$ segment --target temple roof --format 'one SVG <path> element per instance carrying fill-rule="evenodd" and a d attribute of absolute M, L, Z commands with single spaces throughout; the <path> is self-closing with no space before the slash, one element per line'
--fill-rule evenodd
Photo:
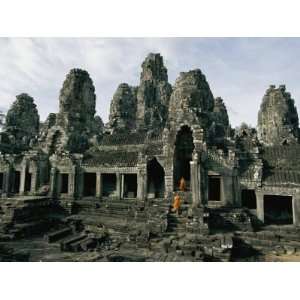
<path fill-rule="evenodd" d="M 294 145 L 284 146 L 280 146 L 264 147 L 262 154 L 263 157 L 262 157 L 267 167 L 272 169 L 281 170 L 300 170 L 300 159 L 299 161 L 300 153 L 300 147 L 299 143 Z"/>
<path fill-rule="evenodd" d="M 104 135 L 100 143 L 100 145 L 107 146 L 113 145 L 142 144 L 144 143 L 146 137 L 146 133 L 115 133 L 111 135 Z"/>
<path fill-rule="evenodd" d="M 262 181 L 263 185 L 271 185 L 275 186 L 300 185 L 300 163 L 299 159 L 300 155 L 300 145 L 296 144 L 295 145 L 283 146 L 278 146 L 264 147 L 262 153 L 263 166 Z M 240 162 L 239 174 L 243 180 L 254 181 L 254 177 L 256 171 L 254 160 L 248 159 L 250 160 L 245 159 Z"/>
<path fill-rule="evenodd" d="M 263 179 L 263 183 L 266 185 L 292 185 L 296 184 L 299 185 L 300 183 L 300 172 L 298 171 L 280 171 L 276 170 L 272 171 L 269 170 L 264 172 Z"/>
<path fill-rule="evenodd" d="M 297 145 L 283 146 L 279 146 L 265 147 L 262 154 L 264 163 L 263 182 L 268 185 L 279 185 L 296 184 L 300 184 L 300 163 L 299 159 L 300 155 L 300 145 L 296 144 Z"/>
<path fill-rule="evenodd" d="M 87 154 L 86 154 L 83 160 L 83 165 L 94 166 L 100 166 L 115 167 L 113 166 L 122 167 L 133 167 L 137 165 L 138 159 L 138 152 L 116 151 L 99 151 Z"/>

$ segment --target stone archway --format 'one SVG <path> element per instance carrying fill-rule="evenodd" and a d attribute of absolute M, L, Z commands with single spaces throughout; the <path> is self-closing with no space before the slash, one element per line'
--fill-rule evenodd
<path fill-rule="evenodd" d="M 174 183 L 174 189 L 175 191 L 178 187 L 179 180 L 183 177 L 187 184 L 188 189 L 190 185 L 191 175 L 190 166 L 190 162 L 192 159 L 192 154 L 195 147 L 193 141 L 193 135 L 192 131 L 190 127 L 185 125 L 177 132 L 175 144 L 174 159 L 174 171 L 173 175 Z"/>
<path fill-rule="evenodd" d="M 147 197 L 150 198 L 159 198 L 164 197 L 165 185 L 165 173 L 163 168 L 156 158 L 152 158 L 147 164 L 147 183 L 148 181 L 147 188 Z"/>

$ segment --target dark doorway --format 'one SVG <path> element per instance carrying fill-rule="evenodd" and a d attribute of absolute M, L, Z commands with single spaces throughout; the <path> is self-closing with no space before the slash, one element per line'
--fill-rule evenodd
<path fill-rule="evenodd" d="M 2 173 L 0 173 L 0 190 L 2 191 L 3 190 L 4 182 L 3 183 L 4 179 L 4 174 Z"/>
<path fill-rule="evenodd" d="M 103 192 L 103 196 L 107 196 L 106 197 L 114 195 L 116 191 L 116 174 L 102 174 L 102 182 Z"/>
<path fill-rule="evenodd" d="M 192 130 L 187 126 L 183 126 L 177 134 L 176 139 L 175 146 L 174 169 L 174 182 L 175 190 L 179 189 L 179 182 L 182 177 L 185 179 L 186 183 L 187 189 L 189 188 L 190 180 L 190 162 L 192 159 L 192 155 L 194 148 Z"/>
<path fill-rule="evenodd" d="M 28 172 L 26 172 L 25 175 L 25 188 L 24 186 L 25 192 L 30 192 L 31 190 L 31 186 L 32 174 Z"/>
<path fill-rule="evenodd" d="M 256 209 L 256 197 L 255 190 L 250 190 L 244 189 L 246 190 L 242 190 L 241 198 L 242 202 L 242 206 L 247 208 L 250 209 Z"/>
<path fill-rule="evenodd" d="M 96 173 L 84 173 L 84 196 L 95 196 L 96 194 Z"/>
<path fill-rule="evenodd" d="M 124 174 L 124 192 L 123 197 L 126 198 L 136 198 L 137 194 L 137 174 Z"/>
<path fill-rule="evenodd" d="M 15 171 L 14 174 L 14 179 L 12 188 L 12 192 L 15 193 L 19 193 L 20 187 L 20 171 Z"/>
<path fill-rule="evenodd" d="M 276 224 L 280 225 L 285 224 L 293 224 L 293 218 L 292 197 L 290 196 L 268 195 L 265 195 L 264 198 L 264 219 L 266 224 Z"/>
<path fill-rule="evenodd" d="M 147 192 L 148 194 L 152 194 L 154 198 L 160 198 L 164 197 L 164 193 L 165 187 L 164 179 L 165 175 L 163 167 L 160 165 L 156 158 L 153 158 L 152 160 L 148 162 L 147 167 L 147 175 L 148 181 Z"/>
<path fill-rule="evenodd" d="M 61 176 L 61 193 L 64 194 L 68 193 L 69 177 L 70 176 L 66 173 L 62 173 Z"/>
<path fill-rule="evenodd" d="M 208 179 L 208 201 L 221 201 L 221 180 L 220 176 L 209 176 Z"/>

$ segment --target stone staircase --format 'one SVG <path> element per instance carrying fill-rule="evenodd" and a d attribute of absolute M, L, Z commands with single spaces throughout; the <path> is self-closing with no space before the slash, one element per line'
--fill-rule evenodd
<path fill-rule="evenodd" d="M 74 252 L 87 251 L 96 247 L 98 242 L 103 238 L 103 234 L 101 237 L 95 235 L 95 234 L 91 235 L 87 229 L 82 225 L 80 221 L 67 218 L 65 224 L 55 230 L 53 230 L 44 236 L 45 241 L 51 244 L 58 244 L 61 251 L 70 252 Z"/>
<path fill-rule="evenodd" d="M 44 197 L 25 197 L 7 198 L 3 199 L 0 203 L 1 210 L 0 219 L 0 240 L 12 240 L 12 239 L 35 235 L 48 230 L 52 227 L 53 223 L 51 212 L 53 209 L 53 204 L 50 198 Z"/>
<path fill-rule="evenodd" d="M 289 255 L 300 254 L 300 228 L 289 225 L 285 226 L 266 226 L 262 227 L 258 232 L 252 232 L 238 231 L 234 233 L 233 240 L 234 249 L 233 253 L 234 259 L 246 259 L 249 257 L 258 260 L 256 259 L 264 260 L 266 256 L 270 255 L 274 255 L 278 256 L 286 254 Z"/>
<path fill-rule="evenodd" d="M 169 209 L 169 203 L 164 199 L 157 198 L 147 202 L 125 199 L 104 199 L 100 201 L 95 199 L 85 199 L 75 202 L 74 207 L 73 214 L 67 218 L 69 222 L 81 222 L 84 229 L 82 232 L 88 232 L 87 236 L 73 242 L 72 237 L 70 241 L 64 241 L 67 245 L 62 247 L 62 251 L 79 251 L 84 248 L 81 243 L 93 244 L 88 238 L 93 236 L 97 249 L 104 251 L 117 248 L 122 244 L 122 253 L 125 252 L 133 253 L 137 251 L 142 251 L 148 247 L 149 239 L 153 236 L 158 236 L 167 229 L 167 213 Z M 98 242 L 97 231 L 107 235 L 105 240 Z M 58 232 L 58 235 L 62 233 Z M 73 237 L 76 240 L 76 236 Z"/>

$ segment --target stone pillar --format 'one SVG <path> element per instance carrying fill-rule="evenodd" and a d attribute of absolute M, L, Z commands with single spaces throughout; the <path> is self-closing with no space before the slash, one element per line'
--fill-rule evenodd
<path fill-rule="evenodd" d="M 146 171 L 145 173 L 143 169 L 142 171 L 141 168 L 138 172 L 137 177 L 137 185 L 138 183 L 137 190 L 137 198 L 141 200 L 145 200 L 147 191 L 147 180 Z"/>
<path fill-rule="evenodd" d="M 37 165 L 35 165 L 32 167 L 31 178 L 31 193 L 35 193 L 37 191 L 38 181 L 38 169 Z"/>
<path fill-rule="evenodd" d="M 198 207 L 200 204 L 200 194 L 199 173 L 198 162 L 193 160 L 194 161 L 190 161 L 191 180 L 191 184 L 192 200 L 192 206 L 194 207 Z"/>
<path fill-rule="evenodd" d="M 77 171 L 77 196 L 80 200 L 83 196 L 84 182 L 84 173 L 82 169 L 80 168 L 78 168 Z"/>
<path fill-rule="evenodd" d="M 197 180 L 198 189 L 199 203 L 201 207 L 203 205 L 202 188 L 202 183 L 201 179 L 202 181 L 201 174 L 201 166 L 198 160 L 197 165 L 197 170 L 198 182 Z"/>
<path fill-rule="evenodd" d="M 121 178 L 121 188 L 120 186 L 121 191 L 120 194 L 121 198 L 124 198 L 124 174 L 120 174 Z"/>
<path fill-rule="evenodd" d="M 293 224 L 296 226 L 300 226 L 300 194 L 298 193 L 293 196 Z"/>
<path fill-rule="evenodd" d="M 50 197 L 56 197 L 58 193 L 57 178 L 58 177 L 57 174 L 58 173 L 55 167 L 52 167 L 50 173 Z"/>
<path fill-rule="evenodd" d="M 102 176 L 100 172 L 97 172 L 96 175 L 96 196 L 97 198 L 101 198 L 102 196 Z"/>
<path fill-rule="evenodd" d="M 120 173 L 116 173 L 116 194 L 118 199 L 121 199 L 121 175 Z"/>
<path fill-rule="evenodd" d="M 172 195 L 174 188 L 173 170 L 173 166 L 172 168 L 166 169 L 165 170 L 165 191 L 166 195 L 165 196 L 167 197 L 171 195 Z"/>
<path fill-rule="evenodd" d="M 8 196 L 10 192 L 11 176 L 11 168 L 9 167 L 5 173 L 4 171 L 3 178 L 3 190 L 2 197 L 6 197 Z"/>
<path fill-rule="evenodd" d="M 68 196 L 73 198 L 75 195 L 75 180 L 76 170 L 75 166 L 73 166 L 71 172 L 69 173 L 68 188 Z"/>
<path fill-rule="evenodd" d="M 233 172 L 233 176 L 232 178 L 233 182 L 233 186 L 234 204 L 237 206 L 241 207 L 241 193 L 239 181 L 238 176 L 238 169 L 236 168 L 234 168 Z"/>
<path fill-rule="evenodd" d="M 141 177 L 142 177 L 141 170 L 138 170 L 137 177 L 137 197 L 138 199 L 142 199 L 142 188 L 143 190 L 142 183 L 143 181 Z"/>
<path fill-rule="evenodd" d="M 147 193 L 148 179 L 146 169 L 143 172 L 142 170 L 143 178 L 143 185 L 142 196 L 142 200 L 145 200 L 147 197 Z"/>
<path fill-rule="evenodd" d="M 23 161 L 22 168 L 20 176 L 20 195 L 24 195 L 25 189 L 26 172 L 27 167 L 27 163 Z"/>
<path fill-rule="evenodd" d="M 264 194 L 260 191 L 256 191 L 255 194 L 256 192 L 256 196 L 257 212 L 257 217 L 260 221 L 264 223 Z"/>

